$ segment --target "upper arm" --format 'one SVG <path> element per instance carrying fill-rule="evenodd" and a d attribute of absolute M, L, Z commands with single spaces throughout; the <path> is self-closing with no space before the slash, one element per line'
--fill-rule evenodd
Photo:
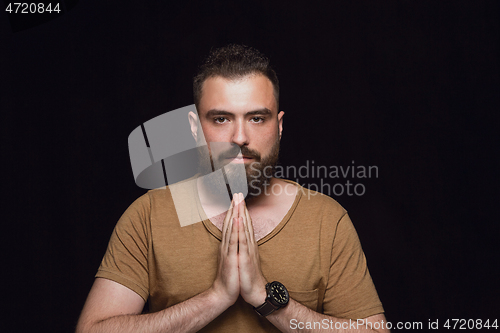
<path fill-rule="evenodd" d="M 336 231 L 333 240 L 330 261 L 330 270 L 323 303 L 323 313 L 331 316 L 343 318 L 365 318 L 377 313 L 383 313 L 383 308 L 368 270 L 365 256 L 355 229 L 348 215 L 346 213 L 338 222 Z"/>
<path fill-rule="evenodd" d="M 146 301 L 149 296 L 149 265 L 148 256 L 151 239 L 150 226 L 150 204 L 149 195 L 146 194 L 134 201 L 121 216 L 112 233 L 105 253 L 96 275 L 97 278 L 102 278 L 114 281 L 134 291 L 138 294 Z"/>
<path fill-rule="evenodd" d="M 130 289 L 118 283 L 111 280 L 100 278 L 96 278 L 88 296 L 77 325 L 77 332 L 83 332 L 97 322 L 116 316 L 128 314 L 140 314 L 144 306 L 145 302 L 142 297 Z"/>

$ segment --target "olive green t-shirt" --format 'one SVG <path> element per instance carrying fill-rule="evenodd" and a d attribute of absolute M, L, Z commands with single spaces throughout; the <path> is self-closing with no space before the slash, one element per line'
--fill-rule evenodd
<path fill-rule="evenodd" d="M 346 211 L 333 199 L 320 193 L 306 189 L 293 182 L 287 181 L 298 187 L 297 196 L 287 214 L 273 231 L 258 241 L 262 272 L 267 281 L 279 281 L 287 287 L 291 298 L 315 311 L 339 318 L 360 319 L 384 312 L 366 265 L 366 260 L 356 232 Z M 139 294 L 145 300 L 149 300 L 150 312 L 156 312 L 186 300 L 208 289 L 212 284 L 216 275 L 218 249 L 221 241 L 221 231 L 207 219 L 199 202 L 195 186 L 187 186 L 187 191 L 193 201 L 192 214 L 198 214 L 200 222 L 181 227 L 175 209 L 170 190 L 166 188 L 152 190 L 140 197 L 127 209 L 118 222 L 113 232 L 105 255 L 96 276 L 112 280 L 125 286 Z M 236 303 L 200 331 L 204 332 L 279 332 L 268 320 L 260 316 L 240 296 Z"/>

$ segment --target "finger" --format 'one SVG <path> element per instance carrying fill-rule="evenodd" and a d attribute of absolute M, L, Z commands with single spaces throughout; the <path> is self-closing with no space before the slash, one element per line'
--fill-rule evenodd
<path fill-rule="evenodd" d="M 228 252 L 229 248 L 229 242 L 230 240 L 233 227 L 233 218 L 235 217 L 236 207 L 236 199 L 235 201 L 234 196 L 233 194 L 233 199 L 231 203 L 231 211 L 228 211 L 227 216 L 226 214 L 227 224 L 225 232 L 225 243 L 226 253 Z"/>
<path fill-rule="evenodd" d="M 243 217 L 245 216 L 244 211 L 246 206 L 244 200 L 243 194 L 241 193 L 239 193 L 238 195 L 240 202 L 239 200 L 238 209 L 238 215 L 239 217 Z"/>
<path fill-rule="evenodd" d="M 232 218 L 234 210 L 234 205 L 232 201 L 231 204 L 227 212 L 223 223 L 222 234 L 222 245 L 223 245 L 226 252 L 227 253 L 229 238 L 229 233 L 230 231 Z"/>
<path fill-rule="evenodd" d="M 227 212 L 223 222 L 222 233 L 222 242 L 225 243 L 225 240 L 226 232 L 230 223 L 228 222 L 231 221 L 231 217 L 233 213 L 233 201 L 231 201 L 231 204 Z"/>
<path fill-rule="evenodd" d="M 242 205 L 242 206 L 243 213 L 239 216 L 242 217 L 243 225 L 245 233 L 245 236 L 249 247 L 251 247 L 251 239 L 249 229 L 250 224 L 249 215 L 247 214 L 248 210 L 246 206 L 246 204 L 243 200 Z"/>
<path fill-rule="evenodd" d="M 248 209 L 245 209 L 245 214 L 247 222 L 249 235 L 250 242 L 254 244 L 256 243 L 255 238 L 253 226 L 253 222 L 250 216 Z"/>
<path fill-rule="evenodd" d="M 241 202 L 240 195 L 239 193 L 235 193 L 233 197 L 234 197 L 234 207 L 235 213 L 234 217 L 240 217 L 240 212 Z"/>
<path fill-rule="evenodd" d="M 240 209 L 240 214 L 244 219 L 244 224 L 245 228 L 248 233 L 247 237 L 249 242 L 254 241 L 253 232 L 253 226 L 246 203 L 243 200 L 242 206 L 243 206 L 241 210 Z M 243 199 L 243 195 L 241 193 L 242 197 Z"/>
<path fill-rule="evenodd" d="M 243 218 L 241 217 L 239 218 L 238 219 L 238 234 L 239 250 L 239 254 L 245 256 L 248 254 L 248 243 L 247 236 L 245 233 L 245 229 L 243 225 Z M 246 257 L 242 259 L 246 260 Z"/>
<path fill-rule="evenodd" d="M 232 214 L 230 218 L 231 224 L 230 222 L 231 227 L 230 227 L 232 231 L 233 226 L 233 222 L 232 224 L 233 218 L 238 218 L 238 201 L 237 194 L 234 194 L 233 197 L 232 206 L 233 204 Z"/>
<path fill-rule="evenodd" d="M 234 232 L 235 227 L 234 218 L 235 220 L 236 207 L 233 206 L 233 207 L 228 223 L 228 227 L 226 231 L 226 241 L 228 250 L 229 250 L 230 244 L 231 238 L 232 240 L 237 242 L 237 234 L 236 236 L 236 240 L 233 234 Z"/>
<path fill-rule="evenodd" d="M 228 251 L 229 256 L 235 256 L 237 255 L 238 247 L 238 227 L 237 222 L 238 224 L 238 218 L 234 218 L 230 220 L 232 221 L 231 225 L 231 232 L 229 236 L 230 237 L 229 242 L 229 253 Z"/>

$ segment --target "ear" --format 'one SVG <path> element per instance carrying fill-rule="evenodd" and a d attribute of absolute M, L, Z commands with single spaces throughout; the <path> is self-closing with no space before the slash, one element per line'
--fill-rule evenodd
<path fill-rule="evenodd" d="M 278 119 L 279 133 L 279 138 L 281 141 L 281 137 L 283 128 L 283 117 L 285 113 L 283 112 L 285 111 L 280 111 L 278 115 Z"/>
<path fill-rule="evenodd" d="M 188 115 L 188 118 L 192 135 L 195 141 L 198 142 L 198 129 L 199 123 L 197 114 L 192 111 L 190 111 Z"/>

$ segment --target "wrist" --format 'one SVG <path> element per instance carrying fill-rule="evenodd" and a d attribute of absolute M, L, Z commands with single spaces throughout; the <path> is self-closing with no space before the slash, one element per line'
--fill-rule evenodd
<path fill-rule="evenodd" d="M 207 291 L 207 292 L 210 302 L 211 305 L 223 308 L 224 310 L 228 308 L 235 303 L 236 299 L 231 299 L 231 297 L 220 288 L 215 287 L 217 286 L 212 285 Z"/>
<path fill-rule="evenodd" d="M 267 292 L 264 284 L 261 288 L 258 288 L 258 289 L 253 296 L 249 299 L 248 303 L 255 307 L 262 305 L 266 300 L 267 296 Z"/>
<path fill-rule="evenodd" d="M 266 297 L 265 302 L 258 306 L 254 306 L 254 310 L 260 315 L 264 317 L 288 305 L 289 299 L 289 295 L 287 290 L 285 286 L 281 283 L 277 281 L 273 281 L 273 282 L 266 284 Z"/>

